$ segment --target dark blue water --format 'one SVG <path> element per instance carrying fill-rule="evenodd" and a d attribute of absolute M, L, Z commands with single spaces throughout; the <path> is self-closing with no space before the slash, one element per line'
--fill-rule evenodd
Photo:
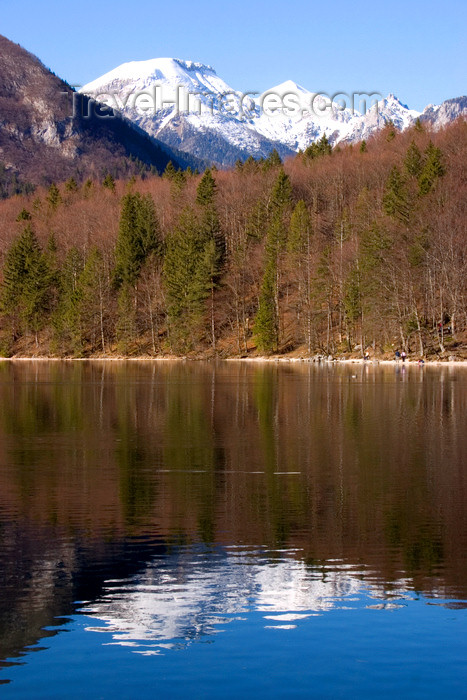
<path fill-rule="evenodd" d="M 231 365 L 75 364 L 60 363 L 17 365 L 2 367 L 0 439 L 0 694 L 6 698 L 121 698 L 355 697 L 467 698 L 467 490 L 466 437 L 467 371 L 429 368 L 357 367 L 317 368 Z"/>

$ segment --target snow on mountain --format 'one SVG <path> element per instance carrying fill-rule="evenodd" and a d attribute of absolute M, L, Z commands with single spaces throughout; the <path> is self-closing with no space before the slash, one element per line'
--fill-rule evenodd
<path fill-rule="evenodd" d="M 254 129 L 252 118 L 258 110 L 253 100 L 232 88 L 216 74 L 213 68 L 200 63 L 167 58 L 146 61 L 126 63 L 81 88 L 81 91 L 122 112 L 146 132 L 173 147 L 181 147 L 193 154 L 198 153 L 201 157 L 226 165 L 232 165 L 238 157 L 243 158 L 250 154 L 266 157 L 275 146 L 284 156 L 292 152 L 286 146 L 270 140 Z"/>
<path fill-rule="evenodd" d="M 407 106 L 401 103 L 395 95 L 391 94 L 387 97 L 379 101 L 374 105 L 364 114 L 360 115 L 356 115 L 349 125 L 350 129 L 346 135 L 338 139 L 339 141 L 350 142 L 354 142 L 369 138 L 374 133 L 384 127 L 387 123 L 392 122 L 397 129 L 402 131 L 414 124 L 420 113 L 414 110 L 410 110 Z"/>
<path fill-rule="evenodd" d="M 467 117 L 467 96 L 451 99 L 450 99 L 437 106 L 433 105 L 428 105 L 420 116 L 421 121 L 429 122 L 435 129 L 441 128 L 455 119 L 461 116 Z"/>
<path fill-rule="evenodd" d="M 292 81 L 288 80 L 268 90 L 255 100 L 259 111 L 254 122 L 255 130 L 267 137 L 286 144 L 293 151 L 303 150 L 313 142 L 325 135 L 332 141 L 337 143 L 349 130 L 345 127 L 355 115 L 351 110 L 319 93 L 313 93 Z"/>
<path fill-rule="evenodd" d="M 212 67 L 199 63 L 170 58 L 159 58 L 145 61 L 125 63 L 83 87 L 81 91 L 123 113 L 145 131 L 173 148 L 178 148 L 197 156 L 227 166 L 250 155 L 256 158 L 266 157 L 275 147 L 283 157 L 304 149 L 325 134 L 331 143 L 354 142 L 367 138 L 391 120 L 399 131 L 407 129 L 421 114 L 403 104 L 392 94 L 359 112 L 360 105 L 350 105 L 351 97 L 338 95 L 333 102 L 329 96 L 311 92 L 290 79 L 260 94 L 236 91 L 217 75 Z M 451 105 L 427 108 L 421 117 L 429 121 L 449 122 L 456 114 L 467 112 L 461 97 Z"/>

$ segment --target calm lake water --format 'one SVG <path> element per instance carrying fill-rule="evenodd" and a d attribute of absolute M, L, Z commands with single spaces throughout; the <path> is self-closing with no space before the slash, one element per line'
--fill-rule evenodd
<path fill-rule="evenodd" d="M 323 698 L 467 698 L 467 370 L 463 368 L 163 362 L 4 362 L 0 364 L 0 694 L 6 698 Z"/>

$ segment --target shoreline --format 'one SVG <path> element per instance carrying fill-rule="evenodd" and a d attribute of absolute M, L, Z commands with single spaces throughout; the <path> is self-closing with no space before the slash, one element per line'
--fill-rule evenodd
<path fill-rule="evenodd" d="M 73 357 L 23 356 L 14 356 L 12 357 L 0 357 L 0 362 L 95 362 L 221 362 L 235 362 L 279 364 L 279 363 L 288 364 L 337 365 L 388 366 L 408 366 L 415 367 L 432 366 L 441 367 L 445 366 L 454 367 L 467 367 L 467 360 L 425 360 L 422 364 L 417 360 L 406 359 L 406 362 L 384 359 L 343 358 L 325 359 L 317 360 L 312 358 L 300 357 L 272 356 L 230 357 L 223 358 L 217 357 L 160 356 L 152 357 L 148 356 L 122 357 Z"/>

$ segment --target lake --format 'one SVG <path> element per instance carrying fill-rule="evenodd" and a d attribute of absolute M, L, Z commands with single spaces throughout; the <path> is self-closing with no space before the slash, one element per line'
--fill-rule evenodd
<path fill-rule="evenodd" d="M 288 698 L 454 698 L 467 697 L 467 369 L 459 367 L 221 362 L 11 362 L 0 363 L 0 695 L 5 698 Z"/>

